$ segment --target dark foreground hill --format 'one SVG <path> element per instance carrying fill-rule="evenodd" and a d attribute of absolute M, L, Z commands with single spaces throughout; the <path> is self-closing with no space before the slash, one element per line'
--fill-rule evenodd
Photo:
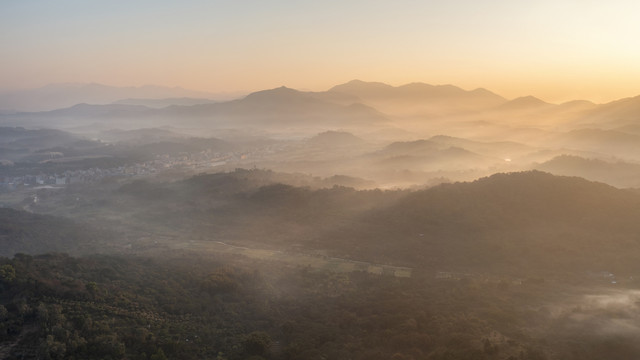
<path fill-rule="evenodd" d="M 600 305 L 581 288 L 535 279 L 517 283 L 507 280 L 440 280 L 429 277 L 406 279 L 363 273 L 333 273 L 281 266 L 275 263 L 184 253 L 180 256 L 165 254 L 160 258 L 120 256 L 97 256 L 74 258 L 61 254 L 33 256 L 19 254 L 12 259 L 0 258 L 0 356 L 4 359 L 204 359 L 251 360 L 322 359 L 353 360 L 414 359 L 544 360 L 558 358 L 571 360 L 634 359 L 640 354 L 637 328 L 627 325 L 638 322 L 638 306 L 632 291 L 598 289 Z M 614 299 L 626 295 L 632 303 L 624 305 Z"/>
<path fill-rule="evenodd" d="M 62 254 L 0 258 L 0 358 L 165 359 L 432 359 L 529 360 L 562 359 L 637 359 L 640 355 L 638 323 L 638 245 L 640 197 L 634 193 L 577 178 L 555 176 L 540 172 L 498 174 L 472 182 L 441 185 L 422 191 L 358 191 L 344 187 L 316 188 L 280 184 L 288 176 L 259 170 L 239 170 L 232 173 L 204 175 L 172 183 L 133 182 L 102 195 L 90 189 L 68 189 L 56 200 L 74 199 L 55 210 L 70 213 L 69 208 L 133 237 L 135 229 L 154 240 L 157 251 L 115 256 L 102 255 L 74 258 Z M 223 240 L 251 248 L 286 247 L 300 251 L 316 251 L 373 262 L 405 264 L 414 268 L 410 279 L 358 271 L 342 272 L 321 271 L 272 259 L 249 259 L 237 254 L 181 250 L 176 243 L 164 252 L 161 241 L 189 241 L 187 236 L 164 240 L 152 232 L 162 224 L 183 235 L 199 234 L 199 243 Z M 56 239 L 81 244 L 97 240 L 95 230 L 80 230 L 70 221 L 11 210 L 2 213 L 2 239 L 33 239 L 39 245 Z M 118 223 L 108 216 L 118 212 L 129 222 Z M 309 179 L 289 176 L 291 182 Z M 92 206 L 106 207 L 100 213 Z"/>

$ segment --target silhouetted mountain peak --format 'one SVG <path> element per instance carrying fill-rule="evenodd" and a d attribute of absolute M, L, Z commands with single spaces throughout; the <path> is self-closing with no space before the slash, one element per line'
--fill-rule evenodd
<path fill-rule="evenodd" d="M 506 110 L 526 110 L 539 108 L 553 105 L 533 96 L 523 96 L 525 97 L 520 97 L 507 102 L 499 106 L 499 109 Z"/>
<path fill-rule="evenodd" d="M 312 97 L 305 93 L 300 91 L 283 86 L 277 88 L 265 90 L 254 92 L 246 96 L 243 100 L 248 101 L 281 101 L 289 99 L 312 99 Z"/>
<path fill-rule="evenodd" d="M 315 145 L 329 145 L 340 146 L 362 144 L 364 140 L 356 136 L 351 133 L 343 131 L 327 131 L 318 134 L 308 140 L 308 143 Z"/>
<path fill-rule="evenodd" d="M 477 88 L 468 92 L 476 95 L 489 96 L 502 98 L 501 96 L 491 91 L 484 88 Z"/>
<path fill-rule="evenodd" d="M 447 142 L 465 140 L 460 138 L 447 135 L 436 135 L 434 136 L 433 136 L 429 139 L 430 141 L 441 142 Z"/>
<path fill-rule="evenodd" d="M 433 141 L 422 139 L 419 140 L 403 142 L 395 142 L 390 144 L 383 149 L 382 152 L 393 154 L 403 154 L 419 152 L 436 150 L 440 148 L 440 145 L 433 142 Z"/>
<path fill-rule="evenodd" d="M 413 91 L 419 91 L 432 90 L 436 88 L 442 86 L 436 86 L 420 82 L 413 82 L 403 85 L 402 85 L 397 88 L 401 89 Z M 450 85 L 444 85 L 446 86 L 450 86 L 453 88 L 456 88 Z"/>
<path fill-rule="evenodd" d="M 384 83 L 378 82 L 366 82 L 359 80 L 352 80 L 350 82 L 332 87 L 328 92 L 339 92 L 353 95 L 364 98 L 372 97 L 387 96 L 389 92 L 395 88 L 392 86 Z"/>

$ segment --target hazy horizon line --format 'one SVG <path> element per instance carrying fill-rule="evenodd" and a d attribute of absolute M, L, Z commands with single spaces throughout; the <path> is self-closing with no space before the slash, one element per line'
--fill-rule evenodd
<path fill-rule="evenodd" d="M 350 80 L 337 83 L 328 88 L 320 89 L 313 89 L 310 87 L 299 87 L 291 86 L 286 84 L 272 85 L 268 87 L 236 90 L 217 90 L 187 87 L 182 85 L 164 85 L 157 83 L 148 83 L 137 85 L 128 84 L 130 85 L 111 84 L 103 82 L 93 81 L 65 81 L 48 83 L 38 86 L 15 88 L 4 88 L 0 87 L 0 94 L 5 95 L 15 93 L 27 92 L 42 89 L 53 86 L 84 86 L 95 85 L 121 89 L 130 88 L 140 89 L 143 88 L 153 88 L 176 89 L 207 94 L 210 96 L 217 96 L 221 95 L 242 97 L 250 94 L 256 92 L 276 89 L 282 87 L 288 88 L 303 92 L 325 92 L 336 86 L 346 84 L 355 81 L 360 81 L 364 83 L 376 83 L 388 85 L 396 88 L 412 84 L 423 84 L 437 87 L 440 86 L 453 86 L 469 92 L 482 89 L 488 91 L 504 98 L 509 101 L 521 98 L 534 97 L 545 102 L 553 104 L 561 104 L 573 101 L 587 101 L 597 104 L 604 104 L 620 100 L 632 98 L 640 95 L 640 94 L 632 94 L 621 97 L 613 98 L 603 101 L 598 101 L 588 98 L 571 98 L 568 100 L 550 100 L 542 96 L 531 93 L 522 94 L 514 97 L 504 95 L 486 86 L 480 86 L 471 88 L 467 88 L 453 83 L 446 83 L 438 84 L 421 81 L 413 81 L 397 84 L 381 81 L 370 81 L 353 78 Z M 213 97 L 207 99 L 215 100 Z"/>

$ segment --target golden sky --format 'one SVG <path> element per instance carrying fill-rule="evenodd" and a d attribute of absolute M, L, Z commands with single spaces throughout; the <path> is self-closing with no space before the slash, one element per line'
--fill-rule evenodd
<path fill-rule="evenodd" d="M 532 94 L 548 101 L 559 102 L 578 98 L 601 102 L 640 94 L 640 2 L 628 0 L 593 1 L 589 0 L 497 1 L 458 0 L 428 1 L 329 0 L 321 1 L 246 0 L 218 1 L 147 1 L 30 0 L 0 2 L 0 87 L 4 90 L 36 87 L 59 82 L 92 82 L 119 86 L 164 85 L 216 92 L 251 91 L 281 86 L 320 91 L 353 79 L 384 82 L 394 85 L 416 82 L 456 85 L 466 89 L 484 87 L 508 98 Z"/>

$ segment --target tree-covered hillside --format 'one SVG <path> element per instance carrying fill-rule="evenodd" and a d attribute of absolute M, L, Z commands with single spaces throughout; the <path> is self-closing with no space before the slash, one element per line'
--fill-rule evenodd
<path fill-rule="evenodd" d="M 637 303 L 622 309 L 595 306 L 581 288 L 531 279 L 517 283 L 510 280 L 472 278 L 439 280 L 430 275 L 404 279 L 356 272 L 348 274 L 312 271 L 303 267 L 293 268 L 274 263 L 212 257 L 191 253 L 178 256 L 166 254 L 161 258 L 98 256 L 75 258 L 60 254 L 33 256 L 19 254 L 12 259 L 0 258 L 0 357 L 10 359 L 315 359 L 442 359 L 515 360 L 570 359 L 635 358 L 640 355 L 637 330 L 613 331 L 603 334 L 590 324 L 599 322 L 613 328 L 616 323 L 608 320 L 613 310 L 619 322 L 637 322 Z M 613 298 L 612 290 L 600 289 L 602 301 Z"/>
<path fill-rule="evenodd" d="M 174 182 L 136 181 L 99 193 L 89 188 L 70 188 L 67 192 L 43 194 L 39 203 L 32 206 L 35 211 L 64 213 L 99 227 L 107 225 L 129 235 L 128 243 L 136 250 L 137 238 L 142 237 L 155 240 L 171 238 L 175 242 L 192 241 L 217 241 L 256 248 L 313 252 L 321 251 L 336 257 L 434 270 L 484 272 L 522 276 L 577 276 L 590 271 L 607 271 L 634 276 L 640 272 L 636 259 L 640 256 L 640 244 L 637 239 L 640 228 L 640 198 L 637 193 L 573 177 L 556 176 L 536 171 L 495 175 L 472 182 L 444 184 L 423 190 L 359 190 L 337 186 L 326 188 L 311 187 L 325 180 L 291 174 L 283 174 L 259 170 L 237 170 L 231 173 L 205 174 Z"/>
<path fill-rule="evenodd" d="M 327 247 L 344 249 L 352 254 L 362 252 L 382 260 L 403 262 L 417 266 L 444 268 L 460 270 L 512 272 L 518 274 L 544 273 L 575 274 L 587 271 L 619 271 L 629 274 L 637 274 L 640 270 L 635 260 L 640 253 L 640 243 L 637 238 L 640 228 L 640 198 L 636 193 L 573 177 L 561 177 L 534 171 L 520 173 L 498 174 L 469 183 L 445 184 L 421 191 L 411 193 L 390 207 L 373 210 L 363 215 L 355 226 L 336 230 L 323 240 Z"/>

